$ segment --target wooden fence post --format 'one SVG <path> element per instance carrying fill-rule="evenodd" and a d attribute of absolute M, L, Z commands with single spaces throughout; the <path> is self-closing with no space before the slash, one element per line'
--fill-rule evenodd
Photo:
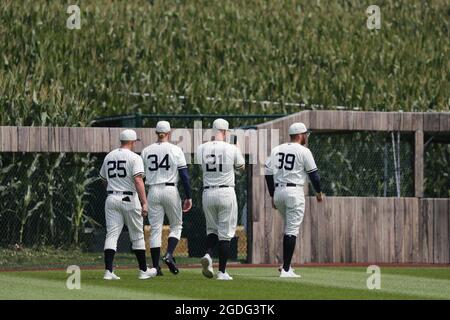
<path fill-rule="evenodd" d="M 423 185 L 424 179 L 424 134 L 422 130 L 416 130 L 415 133 L 415 142 L 414 155 L 415 153 L 414 162 L 414 177 L 415 197 L 421 198 L 423 197 L 424 183 Z"/>

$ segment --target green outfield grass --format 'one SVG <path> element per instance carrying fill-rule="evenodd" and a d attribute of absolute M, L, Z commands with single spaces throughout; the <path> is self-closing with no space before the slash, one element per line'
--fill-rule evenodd
<path fill-rule="evenodd" d="M 102 270 L 81 270 L 81 290 L 67 290 L 65 281 L 69 275 L 62 271 L 6 272 L 0 273 L 0 299 L 165 299 L 328 299 L 450 299 L 450 268 L 381 268 L 381 290 L 368 290 L 366 286 L 367 277 L 366 268 L 358 267 L 309 267 L 296 270 L 302 274 L 302 279 L 279 279 L 277 270 L 272 268 L 230 268 L 229 273 L 234 277 L 234 281 L 223 282 L 204 278 L 199 269 L 183 269 L 179 275 L 175 276 L 166 271 L 164 276 L 144 281 L 138 280 L 136 270 L 120 269 L 116 272 L 123 279 L 114 282 L 102 280 Z"/>
<path fill-rule="evenodd" d="M 18 250 L 7 248 L 0 248 L 0 270 L 14 270 L 63 268 L 72 264 L 76 264 L 81 267 L 86 266 L 88 267 L 103 266 L 103 252 L 86 252 L 78 248 L 60 249 L 49 247 L 42 247 L 40 248 L 23 248 Z M 121 267 L 126 266 L 133 266 L 137 263 L 134 253 L 117 252 L 114 260 L 115 266 Z M 199 258 L 177 257 L 177 262 L 181 264 L 198 263 Z"/>
<path fill-rule="evenodd" d="M 78 248 L 68 248 L 64 249 L 49 247 L 39 247 L 35 248 L 21 248 L 20 250 L 12 248 L 0 248 L 0 271 L 11 270 L 36 270 L 49 269 L 64 268 L 70 265 L 75 264 L 81 267 L 86 267 L 90 268 L 97 267 L 103 267 L 104 256 L 102 252 L 86 252 Z M 116 253 L 114 260 L 114 266 L 120 268 L 134 266 L 137 264 L 135 254 L 128 252 L 119 252 Z M 176 256 L 177 263 L 181 265 L 198 264 L 200 258 L 196 257 L 188 257 Z M 238 260 L 229 260 L 233 263 L 240 263 L 245 262 L 245 256 L 238 256 Z"/>

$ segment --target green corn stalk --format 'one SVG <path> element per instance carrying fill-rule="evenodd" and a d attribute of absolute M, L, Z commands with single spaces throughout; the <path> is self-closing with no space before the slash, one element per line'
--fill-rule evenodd
<path fill-rule="evenodd" d="M 45 208 L 40 213 L 40 219 L 43 223 L 47 231 L 43 232 L 45 236 L 47 232 L 50 234 L 47 235 L 53 238 L 56 232 L 56 227 L 55 223 L 56 217 L 54 206 L 55 193 L 60 192 L 63 187 L 64 182 L 57 173 L 57 170 L 61 170 L 60 166 L 62 162 L 65 157 L 65 153 L 59 153 L 55 159 L 48 154 L 43 157 L 46 169 L 44 173 L 45 179 L 40 183 L 42 187 L 46 189 L 45 204 Z"/>
<path fill-rule="evenodd" d="M 89 155 L 83 156 L 75 155 L 74 160 L 76 166 L 74 170 L 76 171 L 69 180 L 73 189 L 73 195 L 74 207 L 70 219 L 72 223 L 72 233 L 73 235 L 72 242 L 75 246 L 79 244 L 79 235 L 86 223 L 97 224 L 94 220 L 90 218 L 85 214 L 86 196 L 89 195 L 87 191 L 88 186 L 98 179 L 92 175 L 95 168 L 93 165 L 95 159 L 91 159 Z"/>
<path fill-rule="evenodd" d="M 11 205 L 16 201 L 7 201 L 7 199 L 16 199 L 11 197 L 13 193 L 12 190 L 18 190 L 18 183 L 10 178 L 13 177 L 15 173 L 13 170 L 17 167 L 13 164 L 6 165 L 5 162 L 9 162 L 11 157 L 5 156 L 0 156 L 2 159 L 2 165 L 0 171 L 0 199 L 3 199 L 0 202 L 0 224 L 3 228 L 3 232 L 2 239 L 7 243 L 11 243 L 15 237 L 14 230 L 14 226 L 17 219 L 15 210 L 12 210 Z"/>
<path fill-rule="evenodd" d="M 25 227 L 28 220 L 40 207 L 44 205 L 44 200 L 38 200 L 35 193 L 33 193 L 33 176 L 38 169 L 39 161 L 42 155 L 37 154 L 32 161 L 29 167 L 27 168 L 26 173 L 22 178 L 21 176 L 20 185 L 21 189 L 25 188 L 23 200 L 19 200 L 18 206 L 17 206 L 19 222 L 20 222 L 19 231 L 19 244 L 22 245 L 23 241 Z"/>

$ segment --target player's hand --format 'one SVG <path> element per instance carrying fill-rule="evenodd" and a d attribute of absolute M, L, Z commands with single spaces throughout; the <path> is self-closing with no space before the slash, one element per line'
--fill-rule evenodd
<path fill-rule="evenodd" d="M 192 207 L 192 199 L 185 199 L 183 202 L 183 207 L 182 211 L 185 213 L 187 213 Z"/>
<path fill-rule="evenodd" d="M 271 200 L 272 204 L 272 208 L 274 209 L 278 209 L 277 208 L 275 204 L 273 197 Z"/>
<path fill-rule="evenodd" d="M 143 204 L 142 207 L 141 212 L 141 216 L 144 217 L 148 216 L 148 206 L 147 204 Z"/>
<path fill-rule="evenodd" d="M 316 194 L 316 198 L 318 202 L 322 202 L 324 197 L 324 194 L 321 192 Z"/>

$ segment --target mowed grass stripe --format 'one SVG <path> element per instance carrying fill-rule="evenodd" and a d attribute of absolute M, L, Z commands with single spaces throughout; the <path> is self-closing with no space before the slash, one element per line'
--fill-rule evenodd
<path fill-rule="evenodd" d="M 303 268 L 297 271 L 302 275 L 302 279 L 280 279 L 277 277 L 267 275 L 258 271 L 258 269 L 252 270 L 241 269 L 238 275 L 244 277 L 252 277 L 267 281 L 293 281 L 299 284 L 306 284 L 325 287 L 332 287 L 337 288 L 363 290 L 373 292 L 376 296 L 380 293 L 396 294 L 427 299 L 450 299 L 450 280 L 438 279 L 427 277 L 423 277 L 404 275 L 399 274 L 397 270 L 388 269 L 384 271 L 381 268 L 381 290 L 368 290 L 366 285 L 367 280 L 370 275 L 366 273 L 366 269 L 362 268 L 358 271 L 347 269 L 342 270 L 335 268 Z M 434 272 L 448 273 L 449 269 L 438 269 Z M 394 274 L 389 273 L 394 271 Z"/>
<path fill-rule="evenodd" d="M 291 281 L 267 281 L 267 278 L 262 279 L 256 279 L 249 276 L 236 276 L 234 281 L 228 282 L 207 279 L 200 275 L 200 269 L 190 269 L 175 277 L 170 275 L 144 282 L 135 279 L 135 272 L 128 270 L 117 270 L 123 280 L 115 282 L 107 282 L 101 279 L 101 273 L 93 270 L 83 271 L 82 276 L 82 290 L 77 290 L 76 294 L 65 288 L 65 282 L 68 275 L 61 271 L 37 272 L 28 272 L 14 273 L 13 278 L 18 278 L 22 281 L 15 281 L 14 286 L 25 289 L 17 295 L 17 287 L 6 291 L 6 297 L 17 299 L 129 299 L 135 296 L 145 295 L 144 299 L 156 299 L 151 295 L 145 293 L 151 292 L 158 299 L 170 299 L 172 294 L 188 299 L 283 299 L 335 299 L 339 298 L 356 299 L 361 298 L 360 290 L 346 290 L 344 295 L 342 289 L 323 287 Z M 56 285 L 56 290 L 45 290 L 44 295 L 40 293 L 41 289 L 46 287 L 49 281 Z M 273 269 L 263 269 L 272 279 L 277 279 Z M 99 296 L 96 290 L 90 290 L 93 285 L 102 288 Z M 27 284 L 37 281 L 37 285 L 31 286 Z M 233 269 L 233 274 L 240 269 Z M 135 293 L 140 290 L 141 295 Z M 370 299 L 374 295 L 365 297 Z M 259 273 L 262 269 L 256 269 Z M 104 290 L 107 294 L 103 295 Z"/>
<path fill-rule="evenodd" d="M 385 266 L 387 265 L 379 267 L 382 273 L 383 274 L 402 275 L 414 277 L 436 279 L 442 279 L 446 280 L 450 279 L 450 267 L 437 267 L 429 266 L 431 267 L 413 266 Z M 367 269 L 366 267 L 354 266 L 355 267 L 350 266 L 340 267 L 336 266 L 332 267 L 324 266 L 313 267 L 316 269 L 330 269 L 342 271 L 357 272 L 361 271 L 361 272 L 365 273 Z M 301 267 L 297 270 L 304 270 L 305 268 Z"/>
<path fill-rule="evenodd" d="M 409 268 L 402 267 L 398 268 L 381 267 L 381 272 L 390 274 L 395 275 L 404 275 L 413 277 L 426 278 L 437 279 L 450 280 L 450 266 L 448 267 L 439 267 L 421 268 L 417 267 Z"/>
<path fill-rule="evenodd" d="M 74 299 L 97 299 L 101 300 L 118 299 L 131 299 L 135 300 L 162 299 L 166 300 L 189 299 L 188 297 L 181 297 L 174 295 L 168 295 L 159 293 L 152 290 L 150 281 L 140 281 L 148 285 L 148 290 L 135 289 L 125 288 L 120 285 L 119 281 L 115 282 L 102 280 L 104 283 L 100 285 L 93 284 L 91 280 L 81 281 L 81 290 L 70 290 L 66 288 L 66 278 L 57 276 L 58 277 L 48 277 L 50 272 L 40 273 L 41 277 L 30 277 L 23 273 L 19 275 L 8 273 L 0 274 L 0 282 L 2 285 L 0 289 L 0 299 L 6 300 L 9 299 L 34 299 L 38 300 L 55 299 L 69 300 Z"/>

